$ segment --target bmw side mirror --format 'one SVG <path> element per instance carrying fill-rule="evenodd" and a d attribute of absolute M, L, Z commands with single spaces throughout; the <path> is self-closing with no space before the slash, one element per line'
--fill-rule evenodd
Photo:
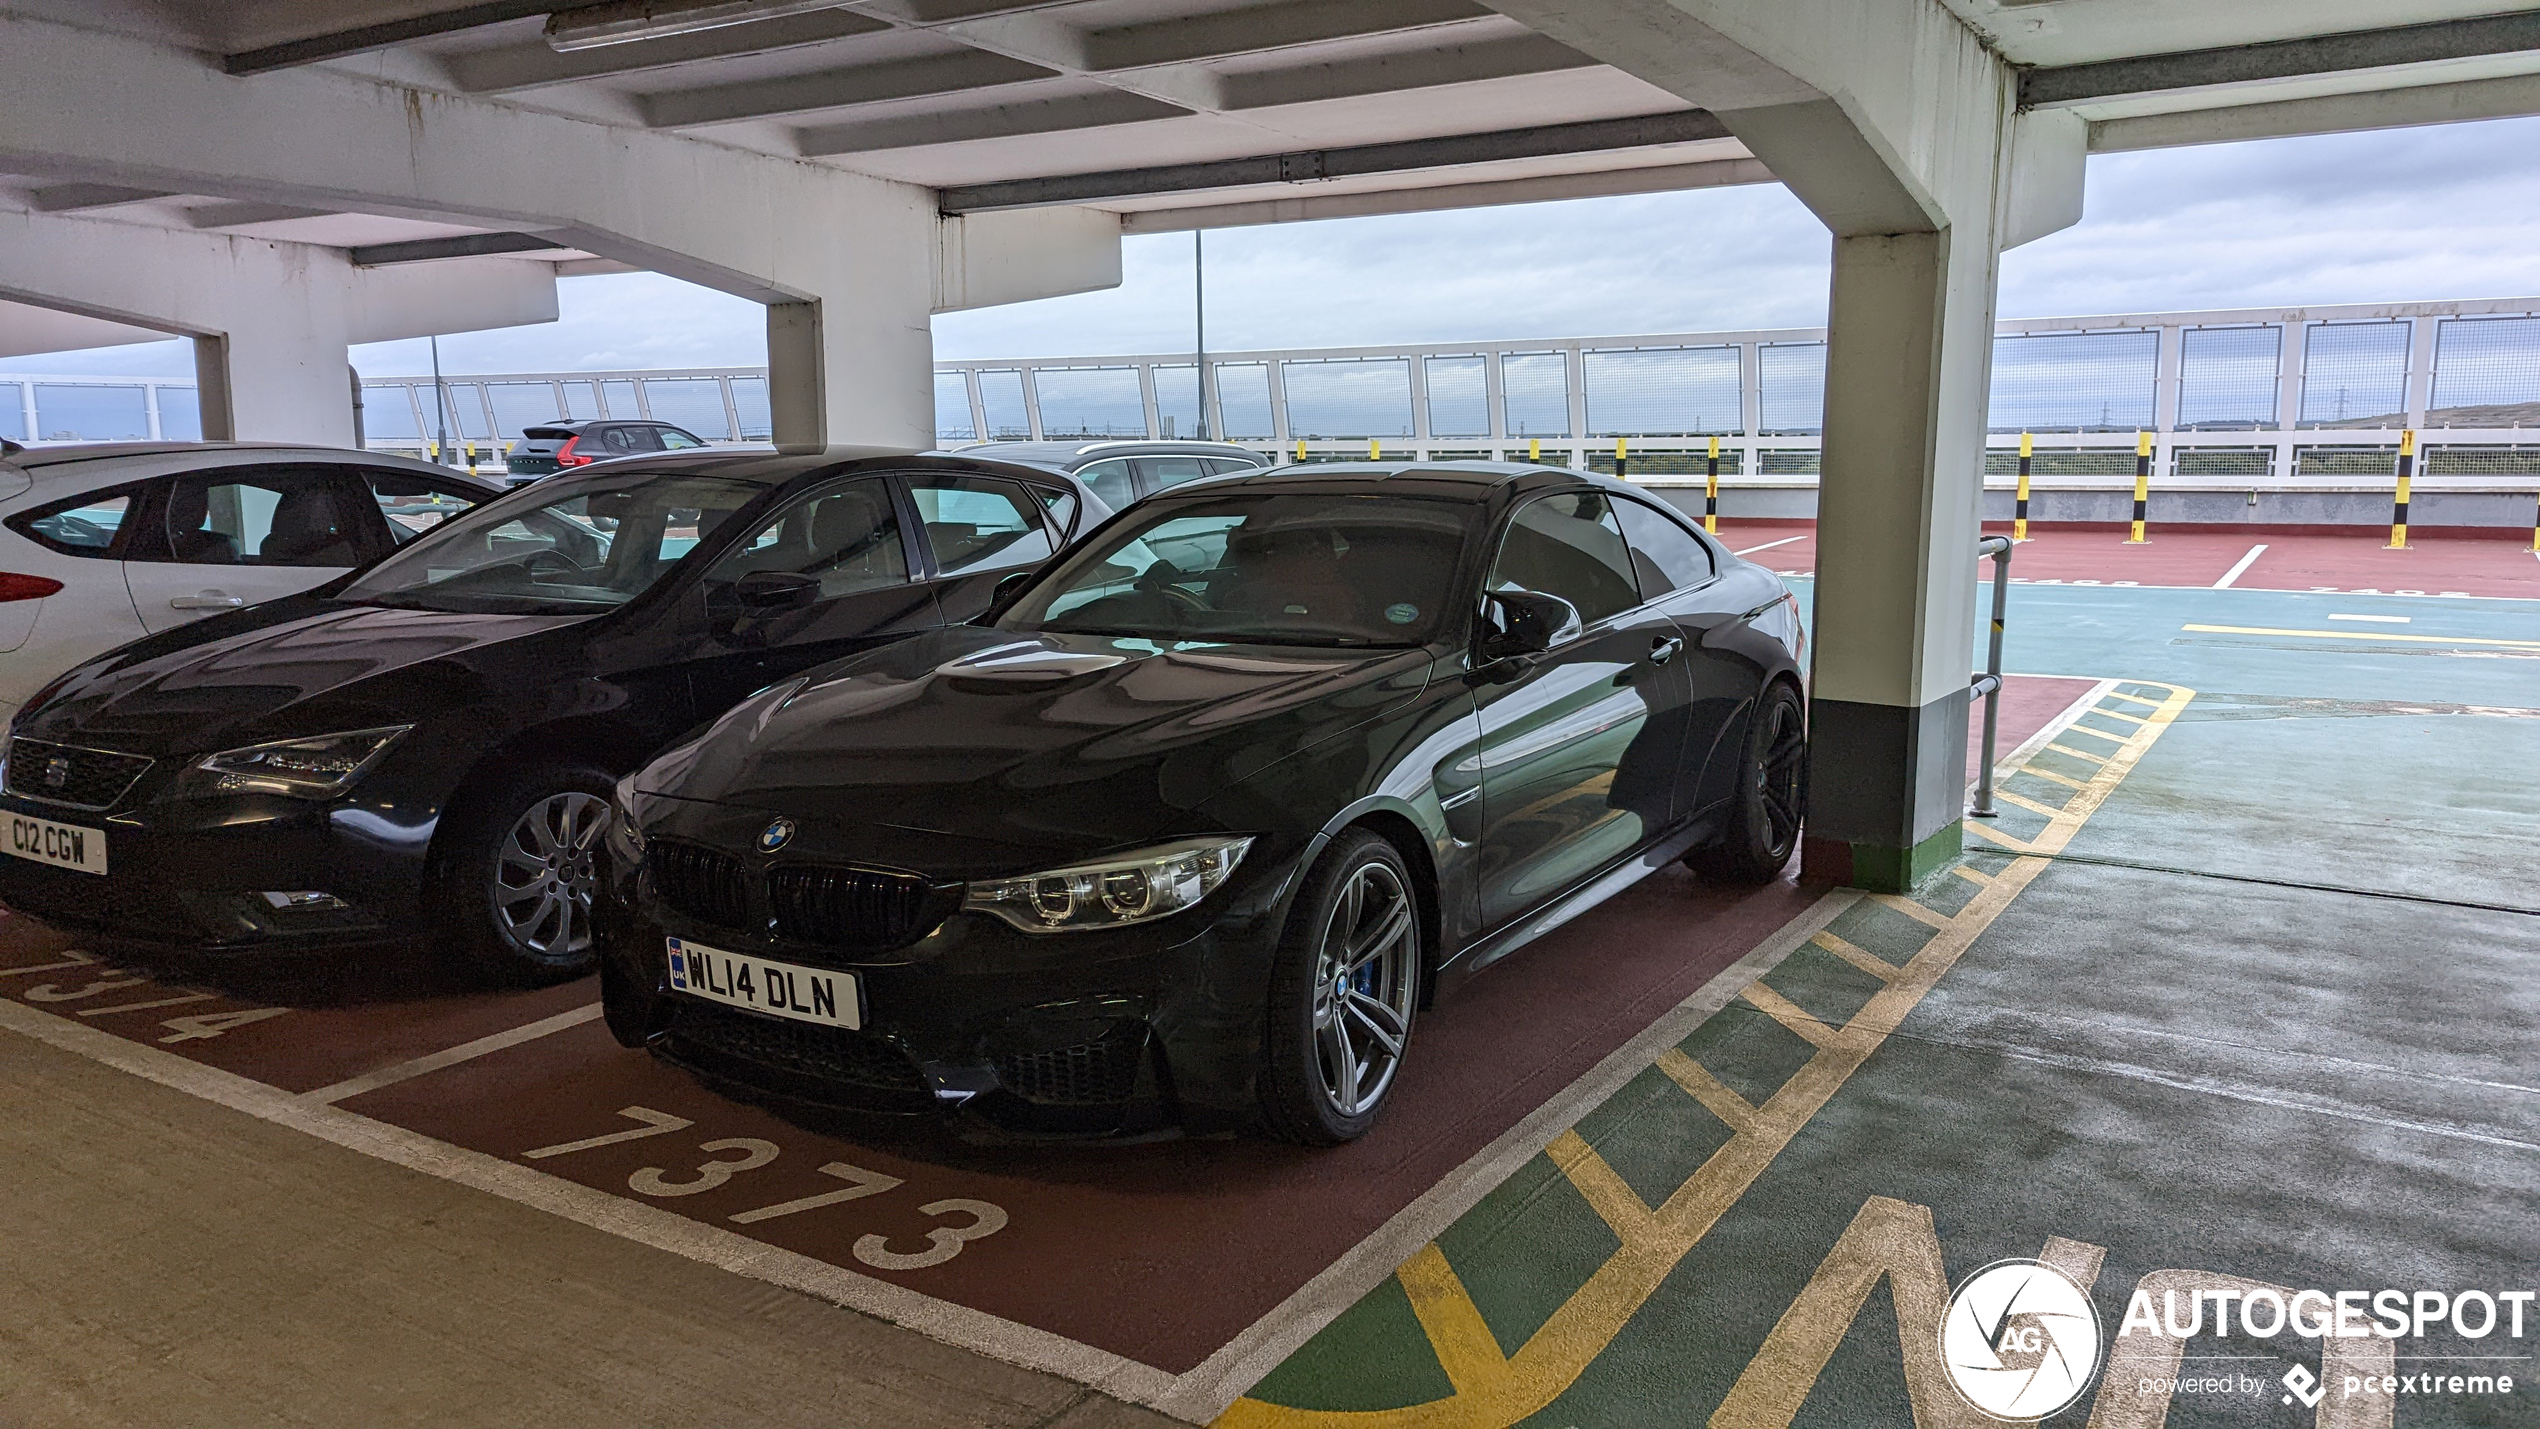
<path fill-rule="evenodd" d="M 817 577 L 785 572 L 763 571 L 742 576 L 733 586 L 734 594 L 744 608 L 755 613 L 772 613 L 805 608 L 815 603 L 820 596 L 820 582 Z"/>
<path fill-rule="evenodd" d="M 1576 608 L 1559 597 L 1534 591 L 1511 590 L 1487 592 L 1484 631 L 1480 645 L 1480 656 L 1487 662 L 1540 654 L 1583 626 Z"/>

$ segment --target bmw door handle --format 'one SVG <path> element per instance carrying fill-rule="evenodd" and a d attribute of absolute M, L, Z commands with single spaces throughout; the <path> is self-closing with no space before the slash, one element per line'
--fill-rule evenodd
<path fill-rule="evenodd" d="M 1669 636 L 1654 640 L 1648 658 L 1653 665 L 1664 665 L 1683 649 L 1684 641 L 1680 636 Z"/>
<path fill-rule="evenodd" d="M 205 591 L 194 594 L 174 597 L 169 602 L 170 607 L 179 610 L 221 610 L 242 608 L 247 602 L 242 598 L 214 591 Z"/>

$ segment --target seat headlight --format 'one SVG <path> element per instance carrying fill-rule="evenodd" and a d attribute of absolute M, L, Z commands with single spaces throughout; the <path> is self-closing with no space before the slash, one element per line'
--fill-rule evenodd
<path fill-rule="evenodd" d="M 198 795 L 274 794 L 313 799 L 331 798 L 344 792 L 414 726 L 400 725 L 268 743 L 215 753 L 199 761 L 187 772 L 186 791 Z"/>
<path fill-rule="evenodd" d="M 969 883 L 964 894 L 963 910 L 989 912 L 1030 934 L 1114 927 L 1163 917 L 1195 905 L 1229 876 L 1254 841 L 1250 836 L 1216 835 L 1179 841 L 1101 861 L 1017 877 Z"/>

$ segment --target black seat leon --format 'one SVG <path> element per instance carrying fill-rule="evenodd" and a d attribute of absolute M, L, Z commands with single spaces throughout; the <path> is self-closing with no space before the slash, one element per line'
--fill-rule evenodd
<path fill-rule="evenodd" d="M 590 965 L 597 851 L 613 782 L 688 729 L 799 670 L 981 615 L 1003 578 L 1038 566 L 1111 513 L 1075 482 L 1043 469 L 969 459 L 837 450 L 819 454 L 654 456 L 556 476 L 442 523 L 378 562 L 311 591 L 186 625 L 87 661 L 32 698 L 11 726 L 0 803 L 13 822 L 62 829 L 87 853 L 73 865 L 0 855 L 0 902 L 52 924 L 112 937 L 211 950 L 349 944 L 430 934 L 481 965 L 528 981 L 576 974 Z M 316 523 L 277 508 L 275 537 L 331 539 Z"/>

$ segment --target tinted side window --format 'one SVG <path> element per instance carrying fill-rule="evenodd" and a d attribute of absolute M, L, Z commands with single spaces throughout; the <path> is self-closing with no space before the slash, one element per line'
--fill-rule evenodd
<path fill-rule="evenodd" d="M 1152 490 L 1161 490 L 1214 473 L 1211 462 L 1204 458 L 1189 456 L 1166 456 L 1141 458 L 1140 465 Z"/>
<path fill-rule="evenodd" d="M 655 451 L 659 448 L 652 435 L 651 429 L 625 426 L 608 426 L 600 429 L 598 442 L 606 455 L 629 454 Z"/>
<path fill-rule="evenodd" d="M 1136 500 L 1138 495 L 1133 484 L 1129 462 L 1124 458 L 1091 463 L 1074 473 L 1102 501 L 1116 511 L 1125 508 Z"/>
<path fill-rule="evenodd" d="M 1261 463 L 1232 458 L 1207 458 L 1205 460 L 1212 474 L 1261 470 Z"/>
<path fill-rule="evenodd" d="M 1629 553 L 1607 496 L 1597 491 L 1560 493 L 1529 501 L 1513 518 L 1487 585 L 1491 590 L 1522 589 L 1558 596 L 1576 606 L 1584 622 L 1595 623 L 1641 603 Z"/>
<path fill-rule="evenodd" d="M 1615 503 L 1644 599 L 1654 599 L 1670 591 L 1699 585 L 1711 579 L 1715 569 L 1710 549 L 1678 523 L 1642 503 L 1626 500 Z"/>
<path fill-rule="evenodd" d="M 707 444 L 681 430 L 666 428 L 656 429 L 655 433 L 663 450 L 678 450 L 701 449 Z"/>
<path fill-rule="evenodd" d="M 110 559 L 118 554 L 118 542 L 127 529 L 126 519 L 133 510 L 136 492 L 130 490 L 89 493 L 11 517 L 7 524 L 13 531 L 61 554 Z"/>
<path fill-rule="evenodd" d="M 1019 484 L 999 478 L 925 475 L 910 478 L 910 491 L 923 523 L 923 534 L 941 575 L 952 576 L 1039 563 L 1055 553 L 1041 517 L 1040 505 Z"/>
<path fill-rule="evenodd" d="M 363 469 L 358 473 L 376 500 L 393 543 L 401 545 L 451 517 L 477 504 L 482 498 L 453 485 L 402 471 Z"/>
<path fill-rule="evenodd" d="M 867 478 L 815 493 L 775 514 L 755 534 L 720 558 L 705 579 L 711 582 L 734 582 L 754 573 L 771 572 L 817 576 L 822 599 L 906 582 L 908 575 L 899 522 L 886 485 L 879 479 Z"/>
<path fill-rule="evenodd" d="M 176 478 L 169 483 L 165 514 L 165 558 L 179 563 L 311 567 L 349 567 L 363 560 L 358 539 L 367 528 L 351 502 L 351 486 L 331 470 L 281 468 L 234 474 L 203 474 Z"/>

